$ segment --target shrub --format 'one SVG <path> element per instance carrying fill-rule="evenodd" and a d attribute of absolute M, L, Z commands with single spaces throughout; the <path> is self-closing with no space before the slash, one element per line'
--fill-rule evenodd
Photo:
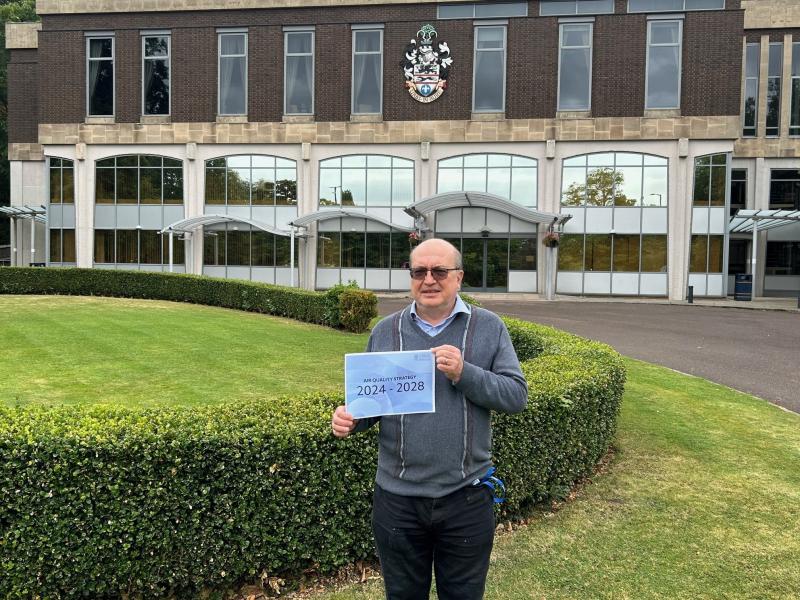
<path fill-rule="evenodd" d="M 378 316 L 377 305 L 377 298 L 374 293 L 369 291 L 353 289 L 346 289 L 339 295 L 339 321 L 343 327 L 349 331 L 360 332 L 365 332 L 368 328 L 371 321 L 374 317 Z"/>
<path fill-rule="evenodd" d="M 105 296 L 163 300 L 193 303 L 276 315 L 337 328 L 346 327 L 339 318 L 339 295 L 349 286 L 337 286 L 336 291 L 318 292 L 246 281 L 222 279 L 189 275 L 118 270 L 61 268 L 2 268 L 0 272 L 0 294 L 51 294 Z"/>
<path fill-rule="evenodd" d="M 274 401 L 191 408 L 133 409 L 102 407 L 0 408 L 0 598 L 45 598 L 116 597 L 123 593 L 144 598 L 196 597 L 201 589 L 223 590 L 246 580 L 313 567 L 325 572 L 373 554 L 370 508 L 377 453 L 376 429 L 340 441 L 330 434 L 330 413 L 343 399 L 336 395 L 311 395 Z M 612 441 L 625 379 L 622 358 L 607 346 L 531 323 L 504 318 L 529 383 L 529 407 L 518 415 L 494 415 L 494 454 L 499 474 L 508 485 L 508 500 L 501 509 L 513 514 L 528 504 L 563 494 L 577 479 L 589 473 Z M 350 289 L 340 297 L 355 299 L 365 292 Z"/>

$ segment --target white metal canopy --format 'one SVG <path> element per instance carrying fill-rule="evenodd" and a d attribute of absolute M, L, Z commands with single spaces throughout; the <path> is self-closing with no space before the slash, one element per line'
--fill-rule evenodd
<path fill-rule="evenodd" d="M 41 205 L 38 208 L 25 205 L 26 206 L 0 206 L 0 214 L 8 215 L 10 222 L 10 263 L 12 267 L 18 264 L 16 241 L 16 219 L 30 220 L 30 239 L 31 251 L 30 264 L 37 264 L 36 258 L 35 227 L 36 223 L 46 224 L 47 220 L 46 216 L 47 210 L 45 206 Z"/>
<path fill-rule="evenodd" d="M 321 221 L 344 217 L 366 219 L 377 222 L 395 229 L 406 232 L 412 232 L 413 228 L 397 224 L 376 215 L 366 212 L 353 209 L 340 208 L 334 209 L 320 210 L 310 214 L 295 219 L 291 224 L 298 227 L 307 227 L 313 223 Z"/>
<path fill-rule="evenodd" d="M 796 222 L 800 222 L 800 210 L 740 210 L 730 219 L 729 228 L 729 233 L 747 233 L 751 232 L 756 228 L 761 231 L 781 227 Z"/>
<path fill-rule="evenodd" d="M 461 207 L 477 207 L 493 209 L 510 215 L 520 220 L 535 224 L 564 225 L 572 216 L 533 210 L 523 207 L 500 196 L 484 192 L 464 191 L 455 191 L 438 194 L 421 200 L 406 207 L 405 212 L 417 219 L 435 211 Z"/>

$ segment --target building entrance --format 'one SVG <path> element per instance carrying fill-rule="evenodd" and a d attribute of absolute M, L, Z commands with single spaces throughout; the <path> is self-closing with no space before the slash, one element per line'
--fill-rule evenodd
<path fill-rule="evenodd" d="M 464 279 L 462 285 L 463 291 L 486 291 L 503 292 L 508 291 L 508 264 L 509 242 L 508 238 L 502 239 L 467 238 L 447 240 L 457 246 L 461 241 L 461 248 L 464 266 Z"/>

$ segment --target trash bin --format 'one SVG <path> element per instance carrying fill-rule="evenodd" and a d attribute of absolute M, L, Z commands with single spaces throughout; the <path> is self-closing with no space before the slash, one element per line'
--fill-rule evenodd
<path fill-rule="evenodd" d="M 752 274 L 735 274 L 734 299 L 736 301 L 751 301 L 752 297 Z"/>

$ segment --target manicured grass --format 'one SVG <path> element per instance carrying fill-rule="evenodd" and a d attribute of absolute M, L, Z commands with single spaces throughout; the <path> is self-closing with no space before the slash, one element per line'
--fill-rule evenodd
<path fill-rule="evenodd" d="M 148 406 L 164 404 L 189 405 L 278 396 L 308 391 L 332 389 L 342 386 L 343 353 L 363 351 L 367 337 L 263 315 L 200 306 L 154 301 L 77 297 L 0 296 L 0 369 L 0 403 L 11 405 L 35 403 L 106 403 Z"/>
<path fill-rule="evenodd" d="M 628 359 L 629 376 L 613 460 L 608 471 L 583 488 L 576 499 L 554 513 L 539 513 L 527 527 L 497 537 L 486 596 L 487 600 L 554 598 L 800 598 L 800 415 L 787 413 L 760 400 L 708 382 Z M 383 599 L 381 583 L 377 581 L 320 596 L 320 600 Z"/>

